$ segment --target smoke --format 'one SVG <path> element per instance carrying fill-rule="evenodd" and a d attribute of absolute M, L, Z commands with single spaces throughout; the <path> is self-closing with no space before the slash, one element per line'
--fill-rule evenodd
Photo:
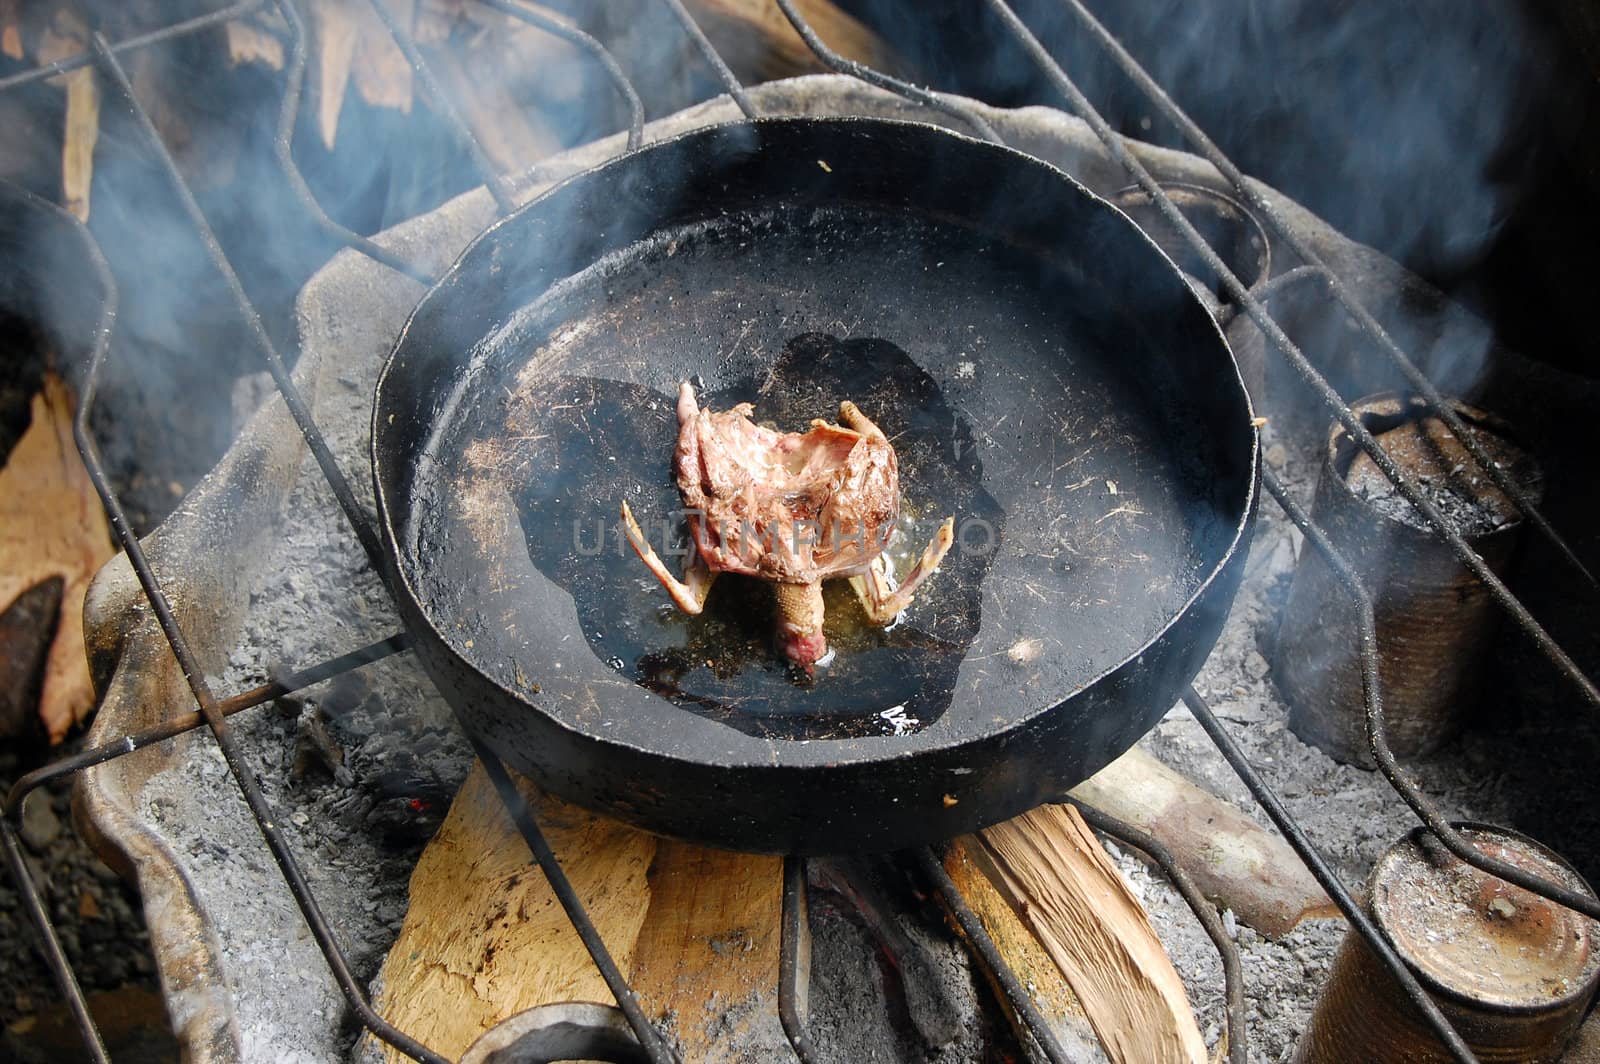
<path fill-rule="evenodd" d="M 1553 92 L 1543 28 L 1510 2 L 1390 4 L 1385 0 L 1244 0 L 1228 2 L 1094 0 L 1097 15 L 1244 168 L 1300 200 L 1348 233 L 1429 274 L 1443 277 L 1473 264 L 1498 232 L 1537 153 L 1520 151 L 1515 133 Z M 113 467 L 162 466 L 150 479 L 163 487 L 144 507 L 155 517 L 172 502 L 165 485 L 187 486 L 217 458 L 234 430 L 229 394 L 237 379 L 262 368 L 256 341 L 118 87 L 102 75 L 89 224 L 118 278 L 122 309 L 98 429 Z M 249 25 L 279 43 L 278 64 L 240 51 L 223 27 L 124 54 L 128 75 L 277 346 L 293 362 L 293 299 L 302 285 L 342 244 L 318 225 L 284 174 L 273 149 L 294 33 L 270 3 Z M 365 0 L 321 0 L 299 4 L 308 63 L 293 135 L 294 156 L 321 205 L 340 224 L 369 235 L 483 182 L 482 173 L 451 124 L 410 72 Z M 580 47 L 465 0 L 382 0 L 413 36 L 498 170 L 514 172 L 553 152 L 625 128 L 627 102 L 601 66 Z M 1062 102 L 983 6 L 925 5 L 907 0 L 853 0 L 843 5 L 875 27 L 916 80 L 1002 104 Z M 713 95 L 722 88 L 665 3 L 649 0 L 592 6 L 558 1 L 550 5 L 607 44 L 653 119 Z M 1145 140 L 1182 145 L 1057 0 L 1018 0 L 1018 10 L 1116 126 Z M 3 97 L 33 161 L 4 163 L 4 175 L 58 199 L 62 90 L 40 84 Z M 186 0 L 122 6 L 99 0 L 90 19 L 109 40 L 123 40 L 209 8 Z M 48 306 L 66 308 L 57 332 L 80 334 L 89 296 L 83 267 L 50 271 Z M 24 44 L 69 31 L 40 4 Z M 48 236 L 8 238 L 7 257 L 36 259 Z M 342 33 L 357 39 L 344 75 L 324 60 Z M 0 75 L 31 65 L 0 56 Z"/>
<path fill-rule="evenodd" d="M 307 60 L 292 136 L 293 156 L 317 202 L 335 222 L 367 236 L 483 183 L 483 170 L 365 0 L 319 0 L 296 5 L 293 21 L 273 2 L 245 20 L 118 54 L 132 88 L 279 352 L 291 366 L 296 357 L 295 297 L 308 278 L 342 247 L 301 198 L 274 150 L 297 38 Z M 259 345 L 147 131 L 116 79 L 101 69 L 87 224 L 117 279 L 120 312 L 93 422 L 108 464 L 142 526 L 154 524 L 220 455 L 237 428 L 231 395 L 240 379 L 265 369 Z M 414 40 L 452 106 L 476 135 L 491 168 L 507 174 L 524 170 L 550 154 L 626 127 L 627 104 L 602 67 L 579 45 L 475 3 L 382 0 Z M 58 225 L 10 198 L 0 232 L 9 266 L 4 308 L 43 322 L 61 359 L 82 353 L 99 294 L 87 265 Z M 626 20 L 613 11 L 601 13 L 626 75 L 657 88 L 646 97 L 653 117 L 713 95 L 716 84 L 664 4 L 649 2 Z M 96 3 L 82 24 L 51 4 L 31 5 L 21 24 L 22 59 L 0 54 L 0 77 L 82 50 L 92 29 L 116 43 L 207 12 L 217 5 L 169 0 L 135 5 Z M 15 139 L 0 176 L 49 200 L 61 202 L 65 93 L 57 81 L 0 93 L 0 114 Z"/>
<path fill-rule="evenodd" d="M 1548 28 L 1535 20 L 1534 5 L 1501 0 L 1467 3 L 1437 0 L 1398 5 L 1384 0 L 1140 0 L 1089 0 L 1088 5 L 1105 26 L 1241 168 L 1303 203 L 1352 238 L 1371 245 L 1427 276 L 1444 277 L 1470 266 L 1499 232 L 1537 156 L 1539 118 L 1563 102 Z M 935 69 L 939 85 L 1005 104 L 1065 104 L 980 3 L 964 13 L 943 11 L 903 21 L 918 30 L 895 42 L 922 64 Z M 1189 149 L 1177 130 L 1162 119 L 1059 0 L 1016 0 L 1012 5 L 1114 127 L 1139 139 Z M 905 6 L 897 0 L 866 0 L 876 23 L 887 26 Z"/>

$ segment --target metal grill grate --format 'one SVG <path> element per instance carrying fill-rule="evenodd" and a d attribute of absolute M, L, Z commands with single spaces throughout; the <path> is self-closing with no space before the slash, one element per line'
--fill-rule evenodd
<path fill-rule="evenodd" d="M 24 797 L 43 784 L 203 726 L 209 728 L 343 994 L 368 1031 L 420 1061 L 444 1059 L 377 1015 L 364 995 L 226 722 L 227 717 L 409 648 L 402 633 L 229 698 L 214 694 L 109 481 L 87 423 L 115 327 L 118 293 L 111 271 L 87 229 L 59 207 L 10 184 L 0 183 L 0 194 L 48 217 L 83 243 L 98 311 L 75 424 L 76 442 L 124 551 L 190 685 L 198 710 L 55 762 L 19 780 L 6 794 L 0 844 L 42 940 L 45 956 L 96 1060 L 110 1059 L 18 847 L 17 822 Z M 340 242 L 406 276 L 431 284 L 431 273 L 333 221 L 318 203 L 292 155 L 291 138 L 299 113 L 307 52 L 301 18 L 290 0 L 248 0 L 114 44 L 97 34 L 83 54 L 0 80 L 0 93 L 85 66 L 94 68 L 115 105 L 130 112 L 228 289 L 263 360 L 374 569 L 383 573 L 378 540 L 211 227 L 126 78 L 123 55 L 271 7 L 281 14 L 290 36 L 285 89 L 274 145 L 278 162 L 308 216 Z M 1587 702 L 1600 706 L 1600 692 L 1377 441 L 1269 313 L 1187 220 L 1064 70 L 1003 0 L 987 0 L 992 13 L 1210 269 L 1296 374 Z M 1059 0 L 1088 36 L 1305 263 L 1272 283 L 1317 283 L 1399 371 L 1492 479 L 1592 590 L 1600 585 L 1522 490 L 1488 457 L 1441 395 L 1354 295 L 1079 0 Z M 1354 570 L 1269 471 L 1265 490 L 1329 563 L 1357 608 L 1368 743 L 1380 769 L 1407 805 L 1452 852 L 1477 868 L 1598 919 L 1600 903 L 1479 853 L 1444 820 L 1434 805 L 1399 768 L 1385 742 L 1372 601 Z M 1382 959 L 1458 1061 L 1476 1059 L 1196 691 L 1190 687 L 1183 699 L 1226 760 L 1373 952 Z M 476 752 L 651 1061 L 675 1060 L 663 1034 L 648 1021 L 503 765 L 481 746 Z M 945 874 L 934 851 L 922 849 L 913 860 L 959 926 L 975 958 L 1008 996 L 1018 1025 L 1054 1063 L 1068 1060 L 1030 997 Z M 1175 884 L 1223 955 L 1230 1060 L 1246 1060 L 1245 1006 L 1239 957 L 1218 916 L 1157 841 L 1087 808 L 1092 826 L 1147 853 Z M 785 860 L 779 998 L 783 1028 L 801 1061 L 812 1059 L 804 1006 L 808 955 L 804 858 Z M 819 38 L 791 0 L 774 1 L 823 65 L 960 120 L 985 140 L 1003 141 L 990 125 L 955 98 L 909 84 L 837 55 Z M 514 207 L 510 189 L 412 41 L 380 0 L 371 2 L 439 112 L 450 122 L 502 213 Z M 628 149 L 641 142 L 644 110 L 639 95 L 600 42 L 517 0 L 479 0 L 482 4 L 574 43 L 598 62 L 629 109 Z M 746 92 L 679 0 L 660 0 L 747 119 L 758 116 Z"/>

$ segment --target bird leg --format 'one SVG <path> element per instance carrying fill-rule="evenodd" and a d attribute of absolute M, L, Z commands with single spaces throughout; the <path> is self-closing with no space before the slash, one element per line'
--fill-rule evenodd
<path fill-rule="evenodd" d="M 621 513 L 627 538 L 637 555 L 668 592 L 676 605 L 686 614 L 697 615 L 701 613 L 710 590 L 717 574 L 709 569 L 697 554 L 684 572 L 685 579 L 681 581 L 671 573 L 645 538 L 626 501 L 621 504 Z"/>
<path fill-rule="evenodd" d="M 853 402 L 847 400 L 840 403 L 840 419 L 845 426 L 870 439 L 887 444 L 887 438 L 880 428 L 863 413 Z"/>
<path fill-rule="evenodd" d="M 887 626 L 908 607 L 918 586 L 936 570 L 953 542 L 953 516 L 942 523 L 918 560 L 897 588 L 891 588 L 885 570 L 888 562 L 880 554 L 862 575 L 851 577 L 850 582 L 871 623 L 879 627 Z"/>

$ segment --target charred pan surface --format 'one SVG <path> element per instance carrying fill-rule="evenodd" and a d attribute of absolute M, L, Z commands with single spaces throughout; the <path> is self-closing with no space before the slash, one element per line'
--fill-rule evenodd
<path fill-rule="evenodd" d="M 405 614 L 424 664 L 478 735 L 515 766 L 566 797 L 672 835 L 757 851 L 880 850 L 959 833 L 1025 809 L 1082 779 L 1132 744 L 1161 714 L 1210 649 L 1236 585 L 1254 503 L 1257 446 L 1246 397 L 1217 328 L 1167 260 L 1125 218 L 1054 170 L 1029 158 L 922 126 L 857 120 L 773 120 L 694 132 L 575 178 L 487 232 L 418 308 L 379 384 L 374 421 L 375 476 Z M 563 381 L 581 377 L 639 389 L 638 426 L 665 428 L 667 444 L 623 486 L 638 513 L 678 505 L 671 469 L 672 397 L 680 380 L 699 378 L 724 406 L 743 387 L 817 417 L 846 397 L 875 412 L 898 404 L 941 460 L 897 444 L 907 511 L 919 518 L 996 519 L 1004 535 L 961 540 L 905 623 L 928 651 L 917 670 L 931 720 L 840 673 L 804 690 L 809 712 L 786 712 L 745 681 L 759 669 L 719 678 L 716 658 L 682 657 L 676 688 L 717 687 L 718 712 L 696 712 L 638 680 L 639 659 L 601 649 L 621 631 L 657 625 L 661 602 L 598 631 L 573 586 L 606 585 L 616 567 L 650 587 L 636 560 L 607 551 L 585 568 L 566 557 L 567 587 L 541 570 L 521 499 L 543 486 L 561 500 L 598 498 L 592 467 L 633 464 L 632 451 L 590 456 L 539 450 L 553 417 L 590 415 L 559 400 Z M 838 397 L 780 356 L 807 334 L 902 351 L 951 416 L 927 425 L 906 381 L 840 361 L 851 390 Z M 962 505 L 957 482 L 917 476 L 945 462 L 974 471 Z M 822 730 L 750 725 L 781 718 L 830 721 Z"/>

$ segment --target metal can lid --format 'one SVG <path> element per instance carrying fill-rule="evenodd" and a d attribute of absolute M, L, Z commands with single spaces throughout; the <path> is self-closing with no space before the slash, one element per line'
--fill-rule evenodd
<path fill-rule="evenodd" d="M 1600 923 L 1471 867 L 1448 852 L 1426 829 L 1419 829 L 1383 854 L 1373 872 L 1370 896 L 1371 913 L 1400 954 L 1429 988 L 1485 1009 L 1540 1010 L 1560 1007 L 1589 992 L 1600 973 Z M 1486 826 L 1461 826 L 1461 833 L 1485 853 L 1557 883 L 1594 896 L 1583 879 L 1550 851 L 1517 833 Z"/>

